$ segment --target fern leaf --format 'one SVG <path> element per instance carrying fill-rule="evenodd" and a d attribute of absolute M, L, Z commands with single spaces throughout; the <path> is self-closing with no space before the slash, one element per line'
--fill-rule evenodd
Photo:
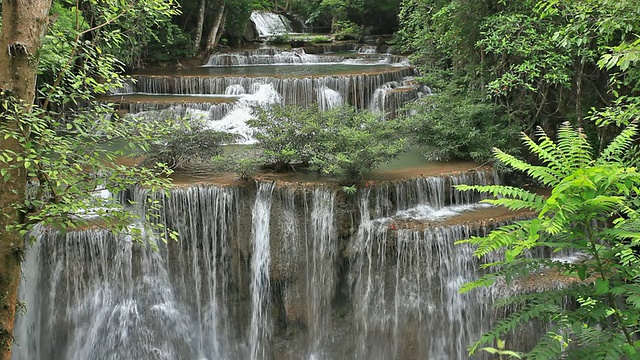
<path fill-rule="evenodd" d="M 564 160 L 564 167 L 568 174 L 569 173 L 576 169 L 587 166 L 593 161 L 592 156 L 592 148 L 586 136 L 581 129 L 573 129 L 569 122 L 566 122 L 558 129 L 556 142 L 561 155 Z"/>
<path fill-rule="evenodd" d="M 638 132 L 637 124 L 631 124 L 626 128 L 612 140 L 597 159 L 597 163 L 602 165 L 613 162 L 620 162 L 620 159 L 624 156 L 626 151 L 630 149 L 633 144 Z"/>
<path fill-rule="evenodd" d="M 504 164 L 513 168 L 524 172 L 533 178 L 539 181 L 546 186 L 554 186 L 559 182 L 560 178 L 550 168 L 541 166 L 534 166 L 511 155 L 503 152 L 498 149 L 494 149 L 494 154 L 497 159 Z"/>
<path fill-rule="evenodd" d="M 537 135 L 539 143 L 537 143 L 524 133 L 522 139 L 524 143 L 534 155 L 536 155 L 553 172 L 555 177 L 562 177 L 563 169 L 563 165 L 557 148 L 555 144 L 540 127 L 538 128 Z"/>

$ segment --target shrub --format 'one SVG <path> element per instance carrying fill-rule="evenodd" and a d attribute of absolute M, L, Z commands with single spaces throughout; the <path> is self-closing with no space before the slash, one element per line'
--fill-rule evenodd
<path fill-rule="evenodd" d="M 522 189 L 502 185 L 476 186 L 460 185 L 457 189 L 487 192 L 496 197 L 485 201 L 515 211 L 526 209 L 537 214 L 528 220 L 522 220 L 495 230 L 486 236 L 459 241 L 475 245 L 474 255 L 480 258 L 488 256 L 491 262 L 484 268 L 493 270 L 461 288 L 463 292 L 502 281 L 508 286 L 519 281 L 530 281 L 551 274 L 562 274 L 564 284 L 558 288 L 558 284 L 521 294 L 512 294 L 499 301 L 500 306 L 514 310 L 470 347 L 471 355 L 484 344 L 488 344 L 520 329 L 526 324 L 536 322 L 546 325 L 546 332 L 524 357 L 528 359 L 639 359 L 640 349 L 637 335 L 640 331 L 640 255 L 640 214 L 638 208 L 638 189 L 640 173 L 622 161 L 637 140 L 638 126 L 632 124 L 611 141 L 596 159 L 594 149 L 581 129 L 574 129 L 566 122 L 558 131 L 555 141 L 539 128 L 537 141 L 526 136 L 521 137 L 529 151 L 539 158 L 533 165 L 496 149 L 495 154 L 498 161 L 525 173 L 552 190 L 548 197 Z M 543 251 L 563 252 L 581 255 L 582 259 L 568 262 L 530 256 Z M 494 260 L 497 254 L 504 254 L 501 261 Z"/>
<path fill-rule="evenodd" d="M 347 20 L 342 21 L 337 21 L 334 26 L 334 38 L 337 40 L 358 40 L 363 34 L 363 27 L 352 22 Z"/>
<path fill-rule="evenodd" d="M 293 106 L 285 107 L 277 106 L 266 109 L 257 109 L 256 117 L 248 121 L 249 126 L 257 130 L 254 135 L 259 142 L 259 147 L 263 149 L 264 162 L 271 164 L 278 171 L 293 169 L 294 165 L 306 167 L 313 155 L 313 144 L 319 131 L 319 116 L 317 108 L 309 108 L 305 109 Z"/>
<path fill-rule="evenodd" d="M 364 174 L 393 159 L 406 150 L 407 142 L 404 136 L 404 128 L 400 120 L 384 120 L 377 114 L 363 110 L 357 110 L 351 107 L 340 107 L 324 113 L 320 113 L 322 130 L 317 138 L 316 144 L 317 148 L 310 162 L 312 168 L 324 174 L 338 177 L 341 181 L 346 182 L 361 180 Z"/>
<path fill-rule="evenodd" d="M 279 34 L 269 38 L 267 42 L 268 44 L 279 45 L 284 44 L 288 44 L 292 41 L 291 37 L 287 34 Z"/>
<path fill-rule="evenodd" d="M 264 151 L 265 160 L 279 170 L 292 169 L 294 164 L 307 165 L 310 169 L 326 175 L 337 177 L 342 182 L 353 182 L 361 179 L 365 173 L 396 157 L 405 150 L 407 142 L 404 136 L 405 132 L 402 122 L 398 120 L 383 120 L 378 114 L 349 107 L 341 107 L 320 113 L 317 108 L 303 109 L 295 107 L 274 107 L 269 109 L 260 111 L 256 119 L 249 121 L 249 125 L 256 129 L 256 136 L 260 146 Z"/>
<path fill-rule="evenodd" d="M 227 149 L 223 155 L 221 154 L 214 157 L 211 160 L 215 171 L 232 172 L 237 174 L 239 179 L 246 182 L 252 178 L 263 164 L 263 161 L 254 147 L 250 145 L 248 146 L 243 146 L 231 150 Z"/>
<path fill-rule="evenodd" d="M 326 35 L 316 35 L 309 38 L 308 41 L 315 44 L 320 43 L 330 43 L 332 42 L 332 38 L 330 36 Z"/>
<path fill-rule="evenodd" d="M 233 135 L 223 132 L 207 129 L 200 127 L 183 127 L 172 132 L 160 140 L 152 144 L 142 165 L 161 163 L 172 169 L 184 168 L 191 163 L 206 161 L 222 153 L 220 145 L 233 139 Z"/>
<path fill-rule="evenodd" d="M 509 118 L 499 106 L 468 94 L 462 96 L 449 91 L 425 97 L 411 104 L 408 108 L 410 115 L 408 121 L 411 125 L 414 141 L 425 148 L 425 157 L 429 160 L 473 160 L 478 162 L 485 161 L 492 158 L 491 147 L 499 147 L 511 153 L 518 149 L 518 126 L 511 124 Z"/>

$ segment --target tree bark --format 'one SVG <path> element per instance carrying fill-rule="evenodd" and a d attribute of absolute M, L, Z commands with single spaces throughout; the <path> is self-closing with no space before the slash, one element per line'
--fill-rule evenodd
<path fill-rule="evenodd" d="M 207 2 L 206 0 L 200 0 L 200 7 L 198 15 L 198 19 L 196 29 L 195 45 L 196 53 L 200 51 L 203 32 L 204 22 L 206 10 L 206 6 Z"/>
<path fill-rule="evenodd" d="M 226 2 L 227 1 L 223 0 L 218 1 L 219 7 L 214 23 L 209 33 L 207 44 L 205 49 L 206 55 L 210 55 L 214 50 L 217 44 L 217 40 L 219 39 L 218 33 L 222 32 L 222 28 L 223 20 L 225 16 L 226 12 Z"/>
<path fill-rule="evenodd" d="M 22 114 L 29 113 L 34 101 L 38 61 L 38 52 L 41 46 L 43 37 L 48 25 L 48 17 L 52 0 L 2 0 L 2 29 L 0 36 L 0 100 L 19 106 Z M 10 176 L 6 182 L 0 178 L 0 360 L 10 360 L 13 328 L 17 301 L 17 293 L 20 276 L 21 255 L 24 250 L 24 238 L 17 232 L 7 230 L 7 226 L 22 222 L 22 215 L 15 206 L 24 203 L 27 179 L 25 168 L 11 166 L 22 164 L 16 161 L 9 163 L 0 163 L 0 168 Z M 19 121 L 24 121 L 21 116 L 15 117 L 9 115 L 4 108 L 0 106 L 0 126 L 10 131 L 20 128 Z M 0 154 L 11 150 L 17 154 L 23 153 L 23 144 L 12 138 L 0 140 Z"/>
<path fill-rule="evenodd" d="M 225 7 L 224 13 L 222 17 L 222 21 L 219 28 L 215 41 L 216 46 L 219 42 L 225 30 L 226 20 L 228 12 L 228 7 Z"/>

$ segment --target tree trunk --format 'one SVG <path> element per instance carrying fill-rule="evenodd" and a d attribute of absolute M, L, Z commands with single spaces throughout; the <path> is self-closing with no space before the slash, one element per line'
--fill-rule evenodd
<path fill-rule="evenodd" d="M 215 41 L 216 46 L 219 42 L 221 38 L 224 33 L 225 29 L 226 20 L 228 12 L 228 7 L 225 7 L 225 9 L 224 13 L 222 17 L 222 24 L 221 22 Z"/>
<path fill-rule="evenodd" d="M 333 34 L 334 34 L 336 30 L 335 27 L 338 20 L 338 14 L 336 13 L 335 12 L 332 16 L 331 22 L 331 26 L 330 33 Z"/>
<path fill-rule="evenodd" d="M 206 10 L 206 5 L 207 1 L 205 0 L 200 0 L 200 7 L 198 15 L 198 19 L 196 28 L 195 47 L 196 53 L 200 51 L 203 32 L 204 22 Z"/>
<path fill-rule="evenodd" d="M 219 39 L 218 33 L 222 31 L 222 27 L 223 21 L 226 11 L 226 2 L 227 1 L 223 0 L 218 1 L 219 7 L 214 23 L 211 29 L 208 37 L 207 44 L 205 49 L 206 55 L 210 55 L 214 50 L 217 44 L 217 40 Z"/>
<path fill-rule="evenodd" d="M 48 16 L 52 0 L 2 0 L 2 30 L 0 37 L 0 101 L 7 101 L 20 107 L 23 112 L 29 112 L 34 101 L 37 69 L 37 58 L 43 36 L 48 26 Z M 0 176 L 0 360 L 10 360 L 13 327 L 17 301 L 17 293 L 20 276 L 20 264 L 24 241 L 24 237 L 14 231 L 7 231 L 7 226 L 18 223 L 22 220 L 22 215 L 14 206 L 24 203 L 27 178 L 25 168 L 12 166 L 22 164 L 14 161 L 9 163 L 0 162 L 0 169 L 11 178 L 5 181 Z M 4 108 L 0 106 L 0 126 L 11 132 L 19 127 L 20 117 L 9 116 Z M 12 151 L 18 154 L 23 153 L 23 144 L 11 137 L 0 141 L 0 153 Z"/>

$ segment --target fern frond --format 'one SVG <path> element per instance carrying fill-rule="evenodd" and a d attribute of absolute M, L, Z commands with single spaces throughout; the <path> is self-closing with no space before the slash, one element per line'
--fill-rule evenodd
<path fill-rule="evenodd" d="M 488 287 L 494 284 L 495 281 L 498 276 L 496 273 L 488 273 L 473 281 L 463 284 L 458 291 L 461 293 L 465 293 L 479 287 Z"/>
<path fill-rule="evenodd" d="M 637 124 L 633 123 L 626 128 L 612 140 L 599 156 L 597 160 L 597 164 L 605 165 L 605 164 L 613 162 L 621 162 L 621 160 L 625 155 L 626 151 L 630 149 L 634 142 L 637 136 L 638 130 Z"/>
<path fill-rule="evenodd" d="M 539 127 L 536 133 L 539 143 L 538 143 L 525 134 L 521 137 L 526 147 L 528 147 L 532 154 L 536 155 L 553 173 L 555 177 L 562 177 L 563 169 L 562 159 L 555 143 L 547 135 L 542 128 Z"/>
<path fill-rule="evenodd" d="M 546 186 L 555 186 L 560 180 L 556 173 L 547 167 L 532 165 L 513 156 L 514 155 L 507 154 L 498 149 L 494 148 L 493 151 L 496 158 L 502 163 L 513 168 L 524 172 L 533 178 L 539 181 Z"/>
<path fill-rule="evenodd" d="M 482 335 L 480 339 L 474 343 L 469 348 L 469 353 L 474 354 L 482 344 L 491 344 L 494 340 L 502 338 L 505 334 L 513 332 L 520 326 L 534 319 L 545 319 L 549 313 L 550 314 L 557 310 L 555 306 L 550 306 L 543 304 L 529 304 L 517 310 L 510 314 L 504 319 L 495 324 L 492 330 Z"/>
<path fill-rule="evenodd" d="M 536 198 L 534 202 L 517 199 L 502 198 L 494 199 L 486 199 L 482 201 L 482 202 L 497 206 L 502 206 L 510 210 L 516 211 L 524 209 L 528 209 L 534 211 L 540 211 L 543 206 L 544 198 L 540 196 L 540 199 Z"/>
<path fill-rule="evenodd" d="M 455 188 L 461 191 L 477 191 L 483 193 L 488 193 L 496 197 L 503 197 L 500 199 L 491 199 L 483 200 L 483 202 L 504 206 L 511 209 L 517 210 L 525 208 L 529 208 L 535 210 L 541 207 L 544 201 L 544 197 L 521 188 L 502 185 L 466 185 L 456 185 Z M 508 203 L 513 201 L 513 207 Z"/>
<path fill-rule="evenodd" d="M 475 256 L 479 258 L 483 257 L 491 253 L 508 247 L 514 244 L 520 240 L 528 238 L 528 230 L 530 227 L 532 220 L 522 220 L 511 224 L 503 226 L 493 231 L 484 237 L 475 237 L 470 239 L 469 242 L 478 246 L 474 253 Z"/>
<path fill-rule="evenodd" d="M 530 351 L 525 355 L 527 359 L 545 360 L 549 360 L 556 359 L 560 358 L 563 351 L 567 343 L 567 339 L 560 335 L 554 332 L 547 332 L 538 342 L 531 351 Z"/>
<path fill-rule="evenodd" d="M 563 159 L 565 174 L 568 174 L 579 168 L 587 166 L 593 162 L 592 148 L 586 136 L 581 129 L 573 129 L 569 122 L 564 122 L 557 131 L 557 147 Z"/>
<path fill-rule="evenodd" d="M 623 349 L 626 342 L 622 334 L 613 332 L 609 328 L 606 332 L 595 327 L 587 326 L 581 327 L 573 327 L 574 344 L 568 350 L 569 358 L 600 359 L 607 359 L 616 360 L 624 358 L 624 354 Z"/>

